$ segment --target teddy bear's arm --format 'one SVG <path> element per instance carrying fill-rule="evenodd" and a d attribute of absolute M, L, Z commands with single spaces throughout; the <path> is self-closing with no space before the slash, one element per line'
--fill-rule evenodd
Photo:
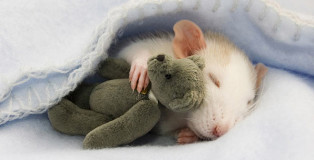
<path fill-rule="evenodd" d="M 105 78 L 110 79 L 121 79 L 128 78 L 129 76 L 130 66 L 125 60 L 117 58 L 114 58 L 108 57 L 100 66 L 98 73 Z"/>
<path fill-rule="evenodd" d="M 160 111 L 157 103 L 149 100 L 142 100 L 137 103 L 130 109 L 124 114 L 118 118 L 115 119 L 108 123 L 102 125 L 96 128 L 89 133 L 84 140 L 83 145 L 85 149 L 99 148 L 110 147 L 114 147 L 120 145 L 129 143 L 149 132 L 153 128 L 160 118 Z"/>

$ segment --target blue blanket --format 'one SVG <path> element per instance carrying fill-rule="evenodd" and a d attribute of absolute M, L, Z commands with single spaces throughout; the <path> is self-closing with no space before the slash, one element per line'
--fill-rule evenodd
<path fill-rule="evenodd" d="M 125 0 L 103 1 L 99 0 L 89 1 L 80 0 L 56 1 L 15 1 L 3 0 L 0 6 L 0 152 L 9 153 L 8 158 L 22 158 L 26 153 L 29 159 L 50 156 L 55 158 L 74 155 L 83 159 L 92 156 L 98 157 L 107 156 L 120 159 L 128 157 L 138 158 L 138 153 L 145 151 L 145 155 L 156 155 L 154 159 L 165 158 L 182 159 L 186 158 L 209 159 L 209 157 L 221 159 L 313 159 L 314 137 L 314 37 L 314 8 L 306 1 L 294 2 L 263 0 L 197 0 L 193 1 L 185 0 L 163 0 L 153 1 L 145 0 L 129 1 Z M 126 37 L 156 30 L 171 31 L 174 23 L 183 18 L 196 22 L 204 30 L 210 29 L 225 34 L 255 62 L 261 62 L 272 68 L 266 78 L 264 85 L 264 92 L 256 111 L 224 136 L 213 142 L 206 142 L 185 146 L 162 147 L 150 146 L 112 149 L 105 152 L 98 151 L 92 152 L 80 152 L 82 137 L 73 137 L 60 134 L 52 129 L 45 114 L 46 110 L 75 88 L 86 77 L 93 74 L 97 64 L 108 56 L 107 51 L 111 44 Z M 173 140 L 162 138 L 158 144 L 174 144 Z M 31 114 L 42 114 L 8 123 L 6 122 L 22 118 Z M 59 154 L 50 155 L 49 150 L 53 150 Z M 65 153 L 64 148 L 69 150 L 70 154 Z M 27 154 L 34 151 L 38 151 L 33 155 Z M 118 155 L 123 151 L 126 155 Z M 20 157 L 15 151 L 21 152 Z M 150 141 L 146 144 L 156 144 Z"/>

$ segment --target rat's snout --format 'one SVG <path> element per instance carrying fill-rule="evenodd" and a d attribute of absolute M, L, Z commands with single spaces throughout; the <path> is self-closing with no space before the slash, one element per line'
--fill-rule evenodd
<path fill-rule="evenodd" d="M 223 135 L 227 132 L 229 128 L 228 125 L 217 125 L 213 128 L 212 133 L 213 135 L 217 137 L 219 137 Z"/>
<path fill-rule="evenodd" d="M 165 55 L 161 54 L 157 56 L 156 59 L 161 62 L 164 61 L 165 57 Z"/>

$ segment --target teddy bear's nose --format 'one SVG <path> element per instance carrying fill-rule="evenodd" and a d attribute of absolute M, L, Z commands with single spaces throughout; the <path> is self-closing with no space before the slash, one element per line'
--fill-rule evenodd
<path fill-rule="evenodd" d="M 163 54 L 159 55 L 156 57 L 157 60 L 161 62 L 164 61 L 165 57 L 165 55 L 161 55 Z"/>

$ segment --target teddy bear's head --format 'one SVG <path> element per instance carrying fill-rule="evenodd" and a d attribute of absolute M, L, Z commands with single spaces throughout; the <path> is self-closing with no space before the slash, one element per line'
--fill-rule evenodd
<path fill-rule="evenodd" d="M 204 98 L 205 93 L 204 80 L 202 70 L 204 67 L 204 61 L 202 57 L 198 55 L 191 56 L 187 58 L 181 59 L 175 59 L 169 56 L 162 54 L 151 58 L 148 62 L 148 75 L 150 79 L 151 83 L 151 89 L 154 94 L 161 104 L 173 111 L 178 112 L 184 112 L 199 107 L 202 102 Z"/>

